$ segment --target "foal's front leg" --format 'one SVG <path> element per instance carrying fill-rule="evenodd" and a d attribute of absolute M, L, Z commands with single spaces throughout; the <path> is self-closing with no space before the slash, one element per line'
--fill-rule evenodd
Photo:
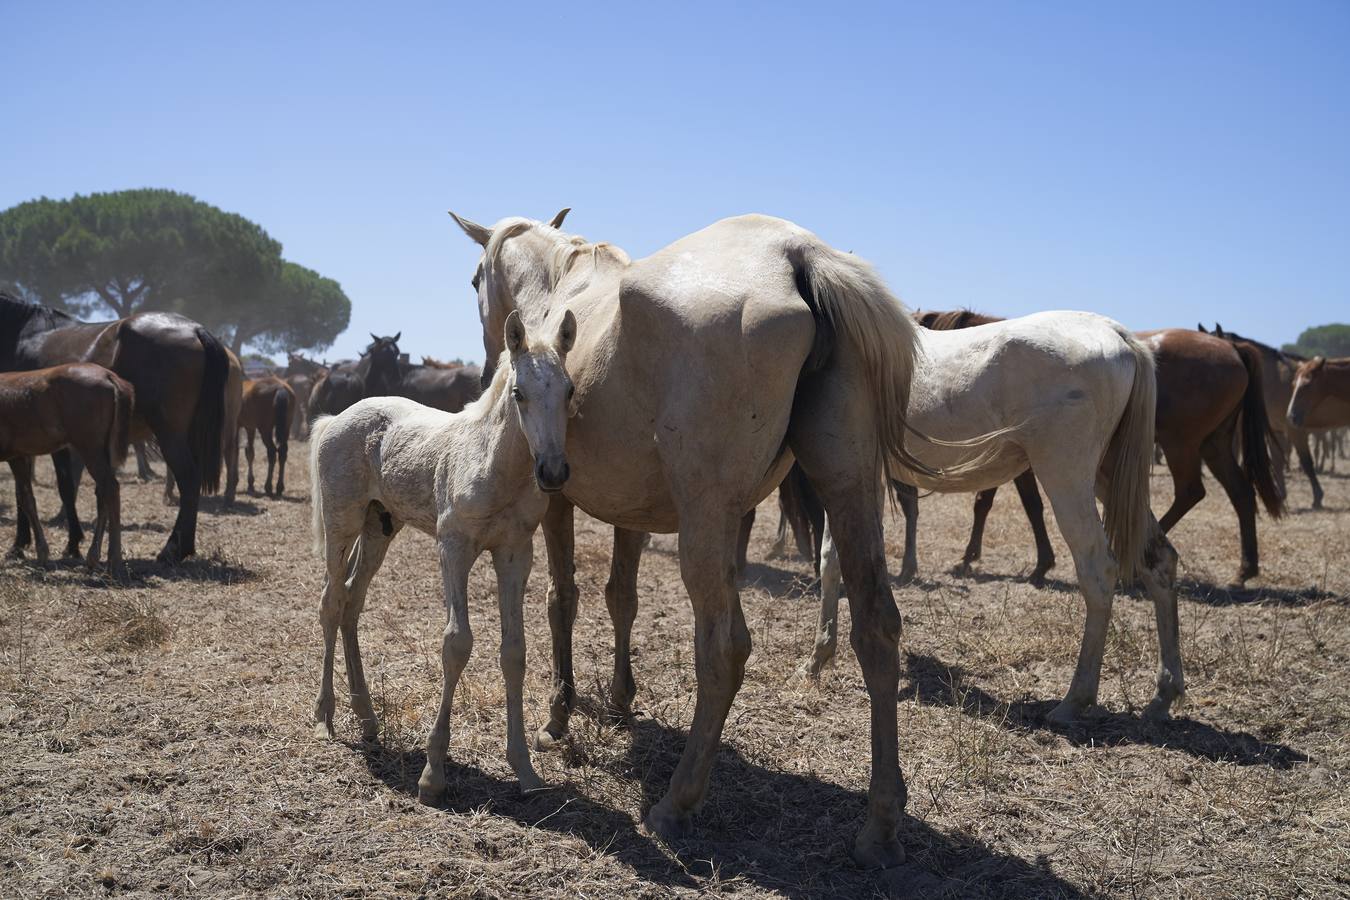
<path fill-rule="evenodd" d="M 507 758 L 520 783 L 522 793 L 545 787 L 544 783 L 533 769 L 525 737 L 523 715 L 523 683 L 525 671 L 525 645 L 523 610 L 526 583 L 532 566 L 532 539 L 527 533 L 522 541 L 493 549 L 493 561 L 497 576 L 501 630 L 500 662 L 505 686 L 507 713 Z"/>
<path fill-rule="evenodd" d="M 445 791 L 446 781 L 444 770 L 449 739 L 449 717 L 455 688 L 472 651 L 473 639 L 468 617 L 467 600 L 467 580 L 472 563 L 477 554 L 470 538 L 443 526 L 439 530 L 439 551 L 448 619 L 442 641 L 443 689 L 441 701 L 428 741 L 426 765 L 418 783 L 418 801 L 432 806 L 440 801 Z"/>

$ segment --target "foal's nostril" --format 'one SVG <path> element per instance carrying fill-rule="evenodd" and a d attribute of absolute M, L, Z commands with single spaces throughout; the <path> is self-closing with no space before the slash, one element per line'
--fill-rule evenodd
<path fill-rule="evenodd" d="M 570 467 L 564 459 L 561 463 L 550 464 L 543 461 L 538 462 L 536 466 L 536 479 L 541 488 L 545 490 L 559 490 L 567 480 L 570 474 Z"/>

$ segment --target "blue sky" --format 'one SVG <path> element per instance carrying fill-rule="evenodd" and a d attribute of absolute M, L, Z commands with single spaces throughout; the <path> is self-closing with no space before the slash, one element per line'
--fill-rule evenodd
<path fill-rule="evenodd" d="M 175 188 L 259 222 L 284 245 L 286 256 L 340 281 L 354 302 L 352 324 L 328 355 L 355 355 L 373 332 L 401 332 L 409 353 L 481 359 L 481 334 L 469 282 L 478 251 L 445 215 L 448 207 L 485 223 L 513 213 L 545 218 L 570 205 L 569 229 L 642 255 L 726 215 L 755 211 L 782 215 L 875 262 L 908 305 L 929 308 L 965 305 L 1010 316 L 1054 307 L 1099 310 L 1137 329 L 1213 322 L 1279 343 L 1311 324 L 1350 320 L 1350 4 L 1343 2 L 857 4 L 560 4 L 24 3 L 0 0 L 0 33 L 7 35 L 5 88 L 0 93 L 0 209 L 29 198 L 147 186 Z"/>

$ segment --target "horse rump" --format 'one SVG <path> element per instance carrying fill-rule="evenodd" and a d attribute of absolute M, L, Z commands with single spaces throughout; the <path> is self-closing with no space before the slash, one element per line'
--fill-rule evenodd
<path fill-rule="evenodd" d="M 229 360 L 224 347 L 207 329 L 199 326 L 194 330 L 204 352 L 204 363 L 198 399 L 189 428 L 189 442 L 194 460 L 200 472 L 203 492 L 214 494 L 219 490 L 223 458 L 222 441 L 225 413 L 225 393 L 229 372 Z"/>

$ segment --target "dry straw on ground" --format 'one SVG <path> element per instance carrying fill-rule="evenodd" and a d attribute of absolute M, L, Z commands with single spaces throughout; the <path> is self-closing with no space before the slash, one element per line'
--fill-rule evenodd
<path fill-rule="evenodd" d="M 504 724 L 491 570 L 480 562 L 470 582 L 477 650 L 456 700 L 449 805 L 427 810 L 414 802 L 423 742 L 438 694 L 440 603 L 433 544 L 418 534 L 400 538 L 373 589 L 362 626 L 367 666 L 384 729 L 378 745 L 363 746 L 340 691 L 339 742 L 313 741 L 309 715 L 317 682 L 319 565 L 309 554 L 303 446 L 292 450 L 290 498 L 247 498 L 228 514 L 208 499 L 201 527 L 203 558 L 173 570 L 149 562 L 173 519 L 154 485 L 125 485 L 132 584 L 122 588 L 65 563 L 46 571 L 10 561 L 0 571 L 0 892 L 28 897 L 159 892 L 208 895 L 517 897 L 813 896 L 1330 896 L 1350 892 L 1350 743 L 1350 479 L 1327 478 L 1329 512 L 1310 513 L 1307 483 L 1295 476 L 1288 520 L 1260 523 L 1265 578 L 1244 593 L 1222 587 L 1236 567 L 1236 520 L 1217 488 L 1174 533 L 1183 561 L 1182 632 L 1190 695 L 1169 725 L 1141 722 L 1156 663 L 1151 610 L 1137 594 L 1118 597 L 1098 710 L 1076 729 L 1052 729 L 1043 716 L 1069 682 L 1083 608 L 1063 544 L 1049 590 L 1036 592 L 1019 580 L 1032 560 L 1031 538 L 1013 493 L 997 501 L 977 577 L 946 575 L 965 543 L 970 497 L 935 497 L 922 501 L 919 584 L 897 591 L 906 624 L 899 714 L 910 814 L 902 835 L 910 862 L 892 873 L 861 872 L 846 853 L 862 814 L 868 771 L 867 697 L 848 645 L 818 685 L 794 675 L 810 645 L 815 615 L 805 563 L 763 561 L 776 514 L 766 505 L 755 532 L 749 585 L 742 595 L 755 646 L 693 841 L 672 849 L 642 834 L 636 823 L 666 785 L 692 714 L 691 613 L 678 576 L 675 539 L 657 535 L 643 559 L 635 640 L 639 722 L 621 731 L 579 712 L 567 747 L 535 758 L 552 790 L 521 798 L 504 759 Z M 584 518 L 578 525 L 578 573 L 584 600 L 576 631 L 579 690 L 588 709 L 602 706 L 610 673 L 610 630 L 603 600 L 610 531 Z M 541 540 L 529 596 L 527 716 L 536 725 L 547 711 L 549 655 Z M 56 510 L 47 464 L 41 464 L 40 508 Z M 1160 470 L 1153 478 L 1157 509 L 1171 496 Z M 14 515 L 8 505 L 0 521 L 7 544 Z M 892 522 L 891 555 L 899 560 L 899 526 Z"/>

